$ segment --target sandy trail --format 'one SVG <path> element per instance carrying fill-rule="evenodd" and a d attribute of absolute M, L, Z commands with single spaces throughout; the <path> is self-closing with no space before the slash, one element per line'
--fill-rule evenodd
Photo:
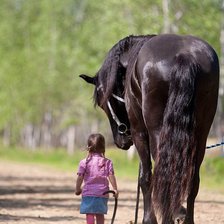
<path fill-rule="evenodd" d="M 85 224 L 85 216 L 79 214 L 79 209 L 80 197 L 74 196 L 74 189 L 75 173 L 63 172 L 57 171 L 48 167 L 21 164 L 10 162 L 0 161 L 0 222 L 11 224 L 15 223 L 20 224 L 46 224 L 50 223 L 71 224 Z M 224 224 L 224 195 L 208 191 L 201 190 L 197 198 L 197 201 L 195 207 L 195 224 Z M 118 180 L 118 183 L 120 191 L 117 214 L 115 223 L 122 224 L 128 223 L 132 220 L 134 220 L 136 197 L 136 183 L 134 182 L 122 180 Z M 111 198 L 109 202 L 109 212 L 106 218 L 106 224 L 110 222 L 112 215 L 114 200 Z M 139 222 L 141 224 L 142 214 L 142 201 L 140 201 Z"/>

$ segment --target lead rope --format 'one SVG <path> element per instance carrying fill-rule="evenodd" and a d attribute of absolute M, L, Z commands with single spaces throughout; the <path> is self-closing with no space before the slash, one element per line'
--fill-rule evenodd
<path fill-rule="evenodd" d="M 114 224 L 116 213 L 117 208 L 118 200 L 115 196 L 115 191 L 111 190 L 107 190 L 109 191 L 106 191 L 102 194 L 105 195 L 111 193 L 113 194 L 115 202 L 113 214 L 111 222 L 111 224 Z"/>
<path fill-rule="evenodd" d="M 206 149 L 208 149 L 216 147 L 223 145 L 224 145 L 224 142 L 220 142 L 222 143 L 219 143 L 212 145 L 206 147 Z"/>

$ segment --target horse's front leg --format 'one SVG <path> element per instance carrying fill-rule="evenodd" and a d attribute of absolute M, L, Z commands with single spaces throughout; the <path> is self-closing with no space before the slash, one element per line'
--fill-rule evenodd
<path fill-rule="evenodd" d="M 134 141 L 136 148 L 137 148 L 140 159 L 140 175 L 139 179 L 141 188 L 143 194 L 144 210 L 143 224 L 157 224 L 156 218 L 153 207 L 151 195 L 152 195 L 152 168 L 150 152 L 149 147 L 147 134 L 142 132 L 139 132 L 134 135 Z"/>

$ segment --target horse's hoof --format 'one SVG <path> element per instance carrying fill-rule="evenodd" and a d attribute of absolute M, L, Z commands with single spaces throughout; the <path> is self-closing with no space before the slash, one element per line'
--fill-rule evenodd
<path fill-rule="evenodd" d="M 180 216 L 178 217 L 176 217 L 174 223 L 177 224 L 185 224 L 185 215 L 184 217 Z"/>
<path fill-rule="evenodd" d="M 185 224 L 186 212 L 186 210 L 182 205 L 179 210 L 175 216 L 174 220 L 174 224 Z"/>

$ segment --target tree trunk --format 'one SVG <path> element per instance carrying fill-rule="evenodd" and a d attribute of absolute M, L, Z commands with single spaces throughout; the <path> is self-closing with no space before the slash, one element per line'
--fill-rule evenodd
<path fill-rule="evenodd" d="M 32 124 L 28 124 L 24 127 L 22 135 L 22 142 L 25 147 L 30 149 L 34 149 L 33 131 L 33 126 Z"/>
<path fill-rule="evenodd" d="M 52 117 L 51 113 L 45 113 L 44 119 L 41 130 L 41 146 L 42 146 L 48 149 L 49 148 L 51 147 L 51 129 Z"/>
<path fill-rule="evenodd" d="M 171 31 L 171 26 L 169 14 L 169 6 L 170 0 L 163 0 L 162 3 L 163 12 L 164 22 L 163 32 L 166 33 L 170 33 Z"/>
<path fill-rule="evenodd" d="M 74 125 L 73 125 L 69 127 L 67 133 L 67 153 L 71 155 L 74 154 L 75 146 L 75 136 L 76 130 Z"/>
<path fill-rule="evenodd" d="M 10 138 L 11 134 L 10 131 L 10 127 L 8 126 L 9 127 L 5 127 L 3 131 L 3 146 L 8 147 L 10 144 Z"/>

